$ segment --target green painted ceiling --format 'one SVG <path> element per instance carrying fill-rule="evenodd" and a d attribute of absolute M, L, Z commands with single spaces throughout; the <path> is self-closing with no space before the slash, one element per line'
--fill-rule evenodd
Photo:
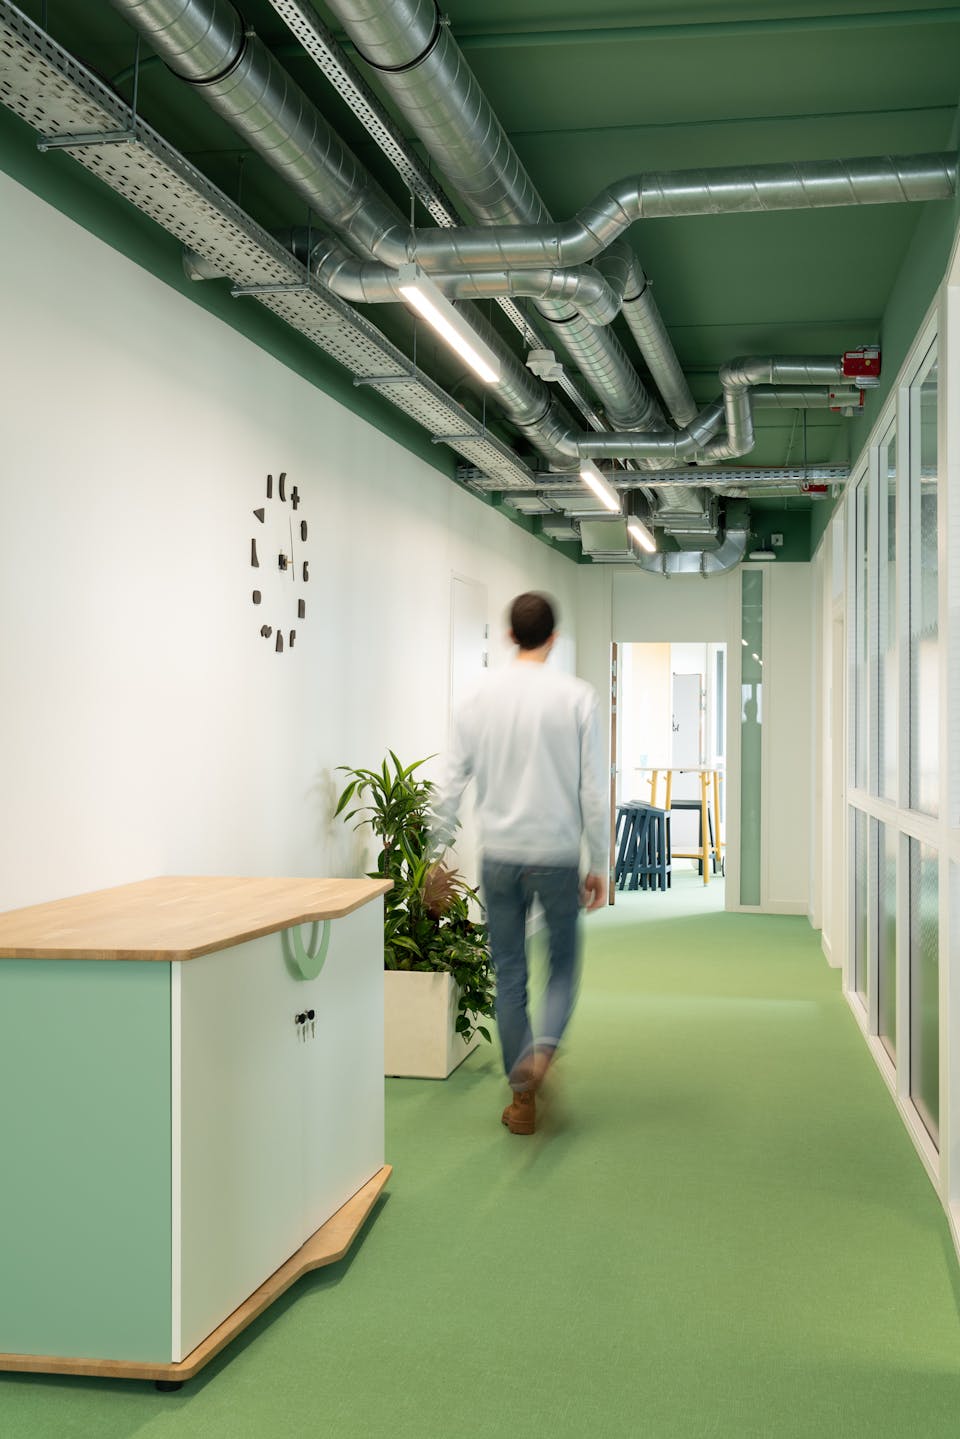
<path fill-rule="evenodd" d="M 608 0 L 599 11 L 574 0 L 447 0 L 443 12 L 555 219 L 567 218 L 609 182 L 640 171 L 937 150 L 954 146 L 960 74 L 960 7 L 863 0 L 756 0 L 752 3 L 653 4 L 648 0 Z M 812 212 L 652 220 L 629 231 L 698 400 L 716 397 L 718 366 L 737 355 L 831 353 L 878 340 L 884 307 L 921 213 L 919 206 L 885 206 Z M 140 109 L 147 119 L 260 221 L 271 226 L 304 221 L 304 206 L 192 91 L 151 62 L 140 73 Z M 36 20 L 45 12 L 50 33 L 129 96 L 135 38 L 105 0 L 30 0 L 22 7 Z M 396 199 L 408 205 L 394 173 L 264 0 L 242 0 L 241 11 Z M 811 411 L 804 427 L 793 412 L 758 414 L 759 444 L 747 464 L 800 463 L 840 463 L 860 447 L 862 423 Z M 406 316 L 379 306 L 373 318 L 389 333 L 404 334 Z M 440 378 L 452 386 L 458 374 L 437 352 Z M 617 327 L 642 374 L 632 339 Z"/>

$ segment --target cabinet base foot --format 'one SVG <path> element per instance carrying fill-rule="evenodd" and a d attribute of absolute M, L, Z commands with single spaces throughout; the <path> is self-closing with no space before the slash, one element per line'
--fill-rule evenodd
<path fill-rule="evenodd" d="M 145 1363 L 134 1361 L 14 1354 L 0 1354 L 0 1371 L 61 1374 L 96 1377 L 153 1380 L 158 1390 L 169 1392 L 180 1388 L 183 1382 L 190 1379 L 300 1278 L 307 1272 L 336 1262 L 344 1257 L 363 1225 L 392 1172 L 392 1166 L 384 1165 L 352 1198 L 323 1225 L 262 1285 L 180 1363 Z"/>

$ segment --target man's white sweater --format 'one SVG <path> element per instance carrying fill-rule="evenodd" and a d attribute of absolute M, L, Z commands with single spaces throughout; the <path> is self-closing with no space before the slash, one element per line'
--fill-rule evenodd
<path fill-rule="evenodd" d="M 504 668 L 491 671 L 458 708 L 453 723 L 451 746 L 435 798 L 436 837 L 445 844 L 451 839 L 463 790 L 472 777 L 476 783 L 475 800 L 482 852 L 488 858 L 524 864 L 577 865 L 581 858 L 581 838 L 585 836 L 590 872 L 607 872 L 609 844 L 608 786 L 602 759 L 596 694 L 587 683 L 534 661 L 517 660 Z"/>

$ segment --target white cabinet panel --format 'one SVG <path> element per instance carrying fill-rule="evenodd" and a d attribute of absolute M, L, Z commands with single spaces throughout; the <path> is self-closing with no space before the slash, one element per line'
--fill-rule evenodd
<path fill-rule="evenodd" d="M 181 1356 L 189 1352 L 303 1243 L 300 1076 L 305 1052 L 294 1021 L 301 989 L 287 972 L 279 932 L 181 964 L 179 1095 L 174 1078 L 174 1106 L 179 1103 L 181 1142 L 180 1203 L 181 1241 Z"/>
<path fill-rule="evenodd" d="M 180 1357 L 190 1352 L 380 1169 L 384 1162 L 382 900 L 330 922 L 329 942 L 323 967 L 316 979 L 301 979 L 285 954 L 283 935 L 277 933 L 184 963 L 173 1001 L 179 1005 L 179 1066 L 174 1052 L 174 1105 L 180 1119 Z M 314 1023 L 299 1026 L 296 1017 L 313 1009 Z"/>
<path fill-rule="evenodd" d="M 384 1162 L 383 1002 L 383 902 L 378 900 L 333 923 L 327 959 L 318 978 L 297 986 L 306 1007 L 316 1010 L 315 1034 L 302 1045 L 305 1070 L 303 1089 L 304 1237 L 312 1233 L 381 1168 Z"/>

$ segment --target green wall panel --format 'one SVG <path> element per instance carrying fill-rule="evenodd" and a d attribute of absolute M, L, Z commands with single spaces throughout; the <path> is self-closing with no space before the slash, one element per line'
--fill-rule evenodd
<path fill-rule="evenodd" d="M 0 1188 L 0 1352 L 143 1360 L 171 1359 L 171 1232 L 170 967 L 162 963 L 0 959 L 0 1102 L 3 1182 Z"/>
<path fill-rule="evenodd" d="M 741 731 L 740 904 L 757 907 L 761 902 L 761 820 L 763 685 L 763 598 L 764 576 L 762 570 L 744 569 L 741 573 Z"/>

